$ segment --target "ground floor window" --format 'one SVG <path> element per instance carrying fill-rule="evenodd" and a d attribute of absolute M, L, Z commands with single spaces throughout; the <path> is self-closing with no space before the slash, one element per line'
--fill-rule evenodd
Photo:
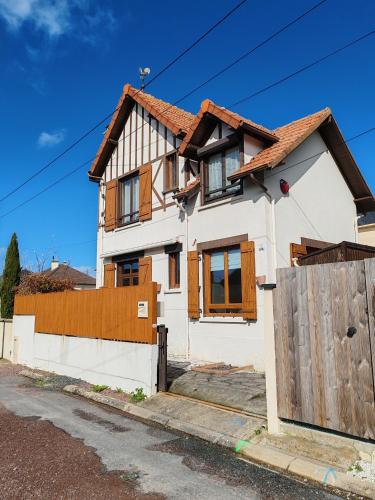
<path fill-rule="evenodd" d="M 137 258 L 135 259 L 127 260 L 120 262 L 118 262 L 117 267 L 117 287 L 126 286 L 134 286 L 139 284 L 139 259 Z"/>
<path fill-rule="evenodd" d="M 171 289 L 180 288 L 180 252 L 174 252 L 168 254 L 169 264 L 169 288 Z"/>
<path fill-rule="evenodd" d="M 204 288 L 205 310 L 206 314 L 211 315 L 234 315 L 241 314 L 242 310 L 242 290 L 241 267 L 241 253 L 240 246 L 234 246 L 232 247 L 217 249 L 210 251 L 204 252 Z"/>

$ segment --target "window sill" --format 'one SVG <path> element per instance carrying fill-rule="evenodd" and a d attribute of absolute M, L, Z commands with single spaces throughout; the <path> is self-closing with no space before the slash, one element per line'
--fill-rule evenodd
<path fill-rule="evenodd" d="M 182 290 L 180 289 L 168 289 L 164 291 L 165 296 L 166 295 L 171 294 L 181 294 L 182 292 Z"/>
<path fill-rule="evenodd" d="M 122 231 L 124 230 L 133 228 L 138 227 L 142 225 L 142 222 L 140 221 L 138 221 L 133 223 L 120 226 L 113 231 L 117 232 Z"/>
<path fill-rule="evenodd" d="M 231 203 L 235 200 L 241 201 L 243 199 L 243 195 L 241 193 L 240 195 L 236 195 L 214 202 L 210 202 L 206 204 L 199 207 L 197 208 L 198 212 L 219 206 Z"/>
<path fill-rule="evenodd" d="M 216 316 L 207 316 L 199 319 L 199 323 L 223 323 L 242 324 L 246 324 L 249 322 L 241 317 Z"/>

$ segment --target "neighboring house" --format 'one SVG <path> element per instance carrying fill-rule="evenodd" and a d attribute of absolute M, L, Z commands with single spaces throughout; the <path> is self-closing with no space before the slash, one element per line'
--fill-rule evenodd
<path fill-rule="evenodd" d="M 152 280 L 160 283 L 158 320 L 169 328 L 168 347 L 170 355 L 205 361 L 223 361 L 238 365 L 252 364 L 259 370 L 264 369 L 264 284 L 275 283 L 275 268 L 288 266 L 299 256 L 322 247 L 329 242 L 356 241 L 356 215 L 375 208 L 373 196 L 361 174 L 328 108 L 273 130 L 268 129 L 205 99 L 196 116 L 126 85 L 115 113 L 89 173 L 90 180 L 97 182 L 99 189 L 99 224 L 97 254 L 97 287 L 130 286 Z"/>
<path fill-rule="evenodd" d="M 71 267 L 65 263 L 60 264 L 58 261 L 53 258 L 50 269 L 42 271 L 42 273 L 54 279 L 64 279 L 71 280 L 74 285 L 74 289 L 78 290 L 95 289 L 96 287 L 96 279 L 93 277 L 76 269 Z"/>
<path fill-rule="evenodd" d="M 367 245 L 375 246 L 375 211 L 373 211 L 361 216 L 358 220 L 358 242 Z"/>

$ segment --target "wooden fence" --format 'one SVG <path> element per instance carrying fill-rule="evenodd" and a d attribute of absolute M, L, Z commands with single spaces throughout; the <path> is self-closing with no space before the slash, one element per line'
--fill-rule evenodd
<path fill-rule="evenodd" d="M 15 299 L 14 315 L 35 315 L 35 331 L 39 333 L 45 333 L 135 342 L 152 344 L 156 344 L 157 300 L 157 283 L 152 282 L 145 285 L 128 287 L 110 288 L 103 288 L 95 290 L 77 291 L 69 291 L 45 294 L 38 294 L 25 296 L 17 295 Z M 148 302 L 148 317 L 138 317 L 138 302 Z"/>
<path fill-rule="evenodd" d="M 278 410 L 279 417 L 326 428 L 361 437 L 375 439 L 375 405 L 374 382 L 375 352 L 375 258 L 363 261 L 343 262 L 277 270 L 277 285 L 274 291 L 274 305 Z"/>

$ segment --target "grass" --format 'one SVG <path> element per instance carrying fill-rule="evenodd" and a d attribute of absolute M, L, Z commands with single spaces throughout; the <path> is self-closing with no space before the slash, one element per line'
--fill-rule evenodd
<path fill-rule="evenodd" d="M 349 467 L 348 470 L 348 471 L 353 472 L 362 472 L 363 470 L 362 466 L 358 463 L 355 463 Z"/>
<path fill-rule="evenodd" d="M 43 379 L 38 379 L 34 381 L 34 384 L 38 387 L 44 387 L 46 383 Z"/>
<path fill-rule="evenodd" d="M 115 392 L 118 393 L 123 393 L 124 392 L 120 387 L 116 387 Z"/>
<path fill-rule="evenodd" d="M 138 387 L 134 391 L 130 393 L 130 397 L 131 401 L 136 402 L 140 402 L 145 400 L 147 396 L 144 394 L 143 389 L 144 388 Z"/>
<path fill-rule="evenodd" d="M 92 386 L 92 390 L 97 393 L 103 392 L 105 390 L 109 388 L 110 387 L 106 385 L 102 385 L 97 384 L 93 385 Z"/>

